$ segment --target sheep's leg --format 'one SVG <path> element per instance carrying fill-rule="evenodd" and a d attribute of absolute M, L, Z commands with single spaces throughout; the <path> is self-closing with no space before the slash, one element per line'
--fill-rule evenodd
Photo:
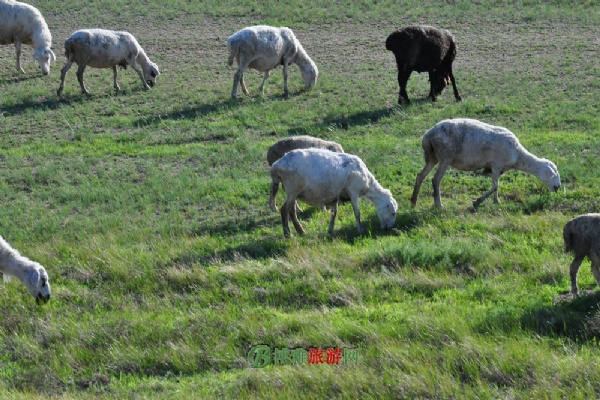
<path fill-rule="evenodd" d="M 84 71 L 86 67 L 86 63 L 81 63 L 83 64 L 78 65 L 78 69 L 76 74 L 80 85 L 81 90 L 83 94 L 89 94 L 88 90 L 85 88 L 83 76 Z"/>
<path fill-rule="evenodd" d="M 250 97 L 251 95 L 245 83 L 244 75 L 242 74 L 240 78 L 240 82 L 242 89 L 243 93 L 247 96 Z"/>
<path fill-rule="evenodd" d="M 360 220 L 359 199 L 358 195 L 354 195 L 356 196 L 351 196 L 350 200 L 353 207 L 353 209 L 357 225 L 357 228 L 359 235 L 362 234 L 362 229 Z"/>
<path fill-rule="evenodd" d="M 288 76 L 288 65 L 287 61 L 284 60 L 283 64 L 283 68 L 284 88 L 284 94 L 287 98 L 289 96 L 288 83 L 287 84 Z"/>
<path fill-rule="evenodd" d="M 489 190 L 480 197 L 473 202 L 473 207 L 476 208 L 487 198 L 493 193 L 494 195 L 494 203 L 498 204 L 499 202 L 498 193 L 498 189 L 500 172 L 497 170 L 492 170 L 492 186 L 490 190 Z"/>
<path fill-rule="evenodd" d="M 338 201 L 337 201 L 331 205 L 331 214 L 329 227 L 328 232 L 329 235 L 333 236 L 334 234 L 334 227 L 335 219 L 337 215 L 338 207 Z"/>
<path fill-rule="evenodd" d="M 428 72 L 429 76 L 430 86 L 430 91 L 429 96 L 433 102 L 437 101 L 436 95 L 435 94 L 434 85 L 437 79 L 436 73 L 432 72 L 434 71 L 430 71 Z"/>
<path fill-rule="evenodd" d="M 425 166 L 418 174 L 416 178 L 414 189 L 410 201 L 412 207 L 415 207 L 417 202 L 421 186 L 426 177 L 437 163 L 437 160 L 432 160 L 427 161 Z"/>
<path fill-rule="evenodd" d="M 114 87 L 115 91 L 119 91 L 120 89 L 119 84 L 118 86 L 117 79 L 118 73 L 117 66 L 115 65 L 112 67 L 113 71 L 114 83 Z"/>
<path fill-rule="evenodd" d="M 64 83 L 66 75 L 66 74 L 72 65 L 72 60 L 68 59 L 65 65 L 62 69 L 61 72 L 61 76 L 60 85 L 57 91 L 57 95 L 59 96 L 62 94 L 64 87 Z"/>
<path fill-rule="evenodd" d="M 591 270 L 594 277 L 599 287 L 600 285 L 600 259 L 597 254 L 593 251 L 589 253 L 589 255 L 591 262 Z"/>
<path fill-rule="evenodd" d="M 259 87 L 259 92 L 262 97 L 264 94 L 264 86 L 267 80 L 270 75 L 270 71 L 265 71 L 264 74 L 263 80 L 260 86 Z"/>
<path fill-rule="evenodd" d="M 249 96 L 249 94 L 245 85 L 243 78 L 243 68 L 240 66 L 234 75 L 233 86 L 233 87 L 231 95 L 232 100 L 237 98 L 237 92 L 238 84 L 241 82 L 242 89 L 244 93 L 248 96 Z"/>
<path fill-rule="evenodd" d="M 23 73 L 26 72 L 22 69 L 20 61 L 21 53 L 21 43 L 19 42 L 15 42 L 16 58 L 16 68 L 17 72 L 21 72 Z"/>
<path fill-rule="evenodd" d="M 449 75 L 453 88 L 453 90 L 456 101 L 461 101 L 462 99 L 462 98 L 459 94 L 456 84 L 454 76 L 450 67 L 449 69 Z"/>
<path fill-rule="evenodd" d="M 289 205 L 287 199 L 286 200 L 280 210 L 281 215 L 282 219 L 283 233 L 285 238 L 289 238 L 291 235 L 289 226 L 289 222 L 290 212 Z"/>
<path fill-rule="evenodd" d="M 140 78 L 142 82 L 143 86 L 143 90 L 149 90 L 150 88 L 144 78 L 143 72 L 142 71 L 135 61 L 128 60 L 128 64 L 134 69 Z"/>
<path fill-rule="evenodd" d="M 577 273 L 578 273 L 579 268 L 585 256 L 586 255 L 576 255 L 575 259 L 572 262 L 570 266 L 570 273 L 571 293 L 574 295 L 578 295 Z"/>
<path fill-rule="evenodd" d="M 448 161 L 443 163 L 441 161 L 432 180 L 433 186 L 433 195 L 434 199 L 435 207 L 439 208 L 443 208 L 441 201 L 440 187 L 441 181 L 449 165 Z"/>
<path fill-rule="evenodd" d="M 278 211 L 276 205 L 276 196 L 279 189 L 279 182 L 272 181 L 270 190 L 269 203 L 270 208 L 274 211 Z"/>
<path fill-rule="evenodd" d="M 411 104 L 409 99 L 406 90 L 407 83 L 412 72 L 411 70 L 406 70 L 402 69 L 401 71 L 399 68 L 398 77 L 398 81 L 400 90 L 399 93 L 398 104 L 402 104 L 402 99 L 404 99 L 407 104 Z"/>
<path fill-rule="evenodd" d="M 290 216 L 291 214 L 293 224 L 296 230 L 300 235 L 304 235 L 306 233 L 305 232 L 297 217 L 296 206 L 297 208 L 297 203 L 294 199 L 292 206 L 291 204 L 290 212 Z"/>
<path fill-rule="evenodd" d="M 295 198 L 288 196 L 285 201 L 280 210 L 282 219 L 283 230 L 285 238 L 290 238 L 291 234 L 289 226 L 289 222 L 290 214 L 292 217 L 292 221 L 297 232 L 301 235 L 305 233 L 302 227 L 297 218 L 295 211 Z"/>

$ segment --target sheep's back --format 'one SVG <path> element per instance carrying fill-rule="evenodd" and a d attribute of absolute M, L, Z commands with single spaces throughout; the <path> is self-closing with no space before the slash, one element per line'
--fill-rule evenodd
<path fill-rule="evenodd" d="M 494 164 L 509 168 L 517 162 L 520 153 L 525 150 L 521 145 L 516 136 L 506 128 L 490 125 L 477 120 L 459 118 L 441 121 L 424 134 L 422 144 L 425 152 L 432 152 L 439 161 L 447 160 L 451 161 L 450 165 L 460 170 L 467 171 L 485 168 L 491 168 Z"/>
<path fill-rule="evenodd" d="M 370 175 L 366 167 L 360 158 L 343 153 L 336 153 L 321 149 L 300 149 L 290 151 L 272 165 L 271 174 L 276 174 L 281 180 L 287 191 L 292 189 L 300 193 L 299 198 L 309 204 L 317 206 L 327 204 L 336 199 L 340 194 L 344 192 L 352 177 Z"/>
<path fill-rule="evenodd" d="M 81 53 L 85 53 L 86 64 L 91 67 L 98 68 L 109 68 L 115 65 L 124 65 L 127 58 L 131 55 L 137 56 L 141 49 L 136 39 L 130 33 L 123 31 L 114 31 L 99 29 L 83 29 L 75 32 L 66 39 L 65 44 L 65 49 L 68 57 L 74 55 L 77 62 L 77 54 Z"/>
<path fill-rule="evenodd" d="M 310 136 L 295 136 L 282 139 L 277 142 L 270 147 L 267 153 L 267 160 L 269 165 L 271 165 L 291 150 L 314 148 L 326 149 L 333 152 L 343 153 L 344 151 L 341 145 L 337 143 L 323 140 Z"/>
<path fill-rule="evenodd" d="M 438 65 L 445 59 L 449 52 L 451 52 L 452 62 L 455 52 L 455 43 L 454 36 L 447 30 L 426 26 L 410 26 L 396 31 L 390 34 L 386 40 L 386 49 L 393 52 L 397 58 L 403 61 L 409 69 L 419 72 L 423 72 L 431 70 L 432 66 Z"/>
<path fill-rule="evenodd" d="M 47 24 L 40 12 L 36 8 L 25 3 L 8 2 L 0 1 L 0 44 L 10 44 L 14 43 L 14 37 L 18 37 L 22 43 L 30 44 L 30 39 L 33 33 L 40 25 L 48 30 Z"/>
<path fill-rule="evenodd" d="M 596 247 L 600 246 L 600 214 L 594 213 L 589 213 L 574 218 L 567 222 L 563 229 L 563 236 L 566 252 L 572 252 L 579 256 L 588 254 L 593 245 Z"/>

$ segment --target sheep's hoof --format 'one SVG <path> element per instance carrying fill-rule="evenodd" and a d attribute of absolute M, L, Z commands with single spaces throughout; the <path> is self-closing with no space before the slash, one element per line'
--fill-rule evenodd
<path fill-rule="evenodd" d="M 60 87 L 57 91 L 57 96 L 61 96 L 63 89 L 61 88 Z"/>
<path fill-rule="evenodd" d="M 458 102 L 462 101 L 462 97 L 460 95 L 456 97 L 456 101 Z"/>

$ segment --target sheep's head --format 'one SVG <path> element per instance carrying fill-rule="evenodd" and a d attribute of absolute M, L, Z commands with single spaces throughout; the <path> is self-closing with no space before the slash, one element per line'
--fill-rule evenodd
<path fill-rule="evenodd" d="M 438 95 L 450 84 L 450 77 L 448 72 L 446 72 L 434 71 L 433 76 L 433 86 L 435 94 Z"/>
<path fill-rule="evenodd" d="M 34 53 L 34 59 L 38 62 L 41 69 L 43 75 L 48 75 L 50 71 L 50 65 L 52 61 L 56 62 L 56 57 L 53 51 L 49 48 L 45 48 L 43 49 L 36 49 Z"/>
<path fill-rule="evenodd" d="M 147 67 L 144 70 L 144 77 L 147 84 L 151 87 L 153 87 L 155 83 L 157 78 L 160 73 L 157 65 L 153 63 L 149 63 Z"/>
<path fill-rule="evenodd" d="M 34 262 L 34 266 L 31 271 L 28 275 L 24 277 L 23 282 L 26 286 L 31 294 L 36 300 L 37 304 L 44 304 L 50 299 L 51 291 L 49 280 L 48 276 L 43 266 L 42 266 Z"/>
<path fill-rule="evenodd" d="M 539 178 L 545 183 L 549 190 L 555 192 L 559 189 L 561 185 L 560 176 L 557 168 L 555 164 L 548 160 L 542 160 L 544 161 L 541 172 Z"/>
<path fill-rule="evenodd" d="M 312 62 L 305 65 L 301 70 L 303 81 L 306 89 L 310 89 L 315 86 L 318 76 L 318 69 L 316 65 Z"/>
<path fill-rule="evenodd" d="M 386 192 L 389 196 L 387 200 L 377 209 L 378 216 L 382 229 L 389 229 L 393 227 L 395 223 L 398 208 L 397 204 L 390 191 L 386 189 Z"/>

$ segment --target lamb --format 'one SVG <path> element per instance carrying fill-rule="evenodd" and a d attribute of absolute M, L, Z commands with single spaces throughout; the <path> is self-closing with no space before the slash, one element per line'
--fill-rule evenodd
<path fill-rule="evenodd" d="M 296 231 L 300 234 L 306 233 L 298 221 L 294 204 L 298 198 L 306 203 L 317 207 L 327 205 L 331 207 L 332 213 L 328 231 L 330 235 L 334 234 L 334 224 L 337 213 L 339 198 L 344 194 L 349 197 L 353 207 L 359 234 L 362 233 L 359 208 L 359 197 L 365 196 L 375 204 L 382 229 L 391 228 L 395 223 L 398 206 L 390 191 L 382 187 L 359 157 L 343 153 L 336 153 L 322 149 L 297 149 L 289 152 L 271 166 L 270 173 L 272 180 L 272 188 L 281 181 L 286 191 L 286 199 L 281 209 L 281 213 L 284 237 L 290 238 L 289 218 L 290 214 Z"/>
<path fill-rule="evenodd" d="M 65 54 L 67 61 L 61 72 L 61 81 L 57 93 L 60 97 L 64 88 L 65 77 L 73 62 L 78 63 L 77 77 L 83 94 L 90 94 L 84 85 L 83 74 L 86 66 L 97 68 L 112 68 L 114 77 L 114 89 L 119 92 L 120 88 L 117 82 L 117 65 L 126 68 L 128 64 L 136 71 L 142 81 L 143 90 L 147 90 L 155 84 L 157 77 L 160 73 L 157 65 L 150 60 L 143 49 L 133 35 L 124 31 L 113 31 L 101 29 L 83 29 L 75 32 L 65 40 Z"/>
<path fill-rule="evenodd" d="M 318 148 L 325 149 L 333 152 L 344 153 L 342 146 L 335 142 L 327 141 L 315 137 L 304 135 L 306 136 L 298 136 L 283 138 L 270 147 L 267 153 L 267 161 L 270 166 L 288 152 L 295 149 Z M 279 184 L 278 182 L 271 187 L 269 201 L 269 206 L 273 211 L 277 211 L 275 197 L 279 188 Z M 297 205 L 295 207 L 297 212 L 301 211 Z"/>
<path fill-rule="evenodd" d="M 56 61 L 56 57 L 54 53 L 51 49 L 52 37 L 47 24 L 39 10 L 32 6 L 25 3 L 9 0 L 0 0 L 0 44 L 5 45 L 14 43 L 16 51 L 16 66 L 17 72 L 25 72 L 21 66 L 20 60 L 21 54 L 21 44 L 31 45 L 34 49 L 34 57 L 38 62 L 43 75 L 49 75 L 50 69 L 51 61 Z"/>
<path fill-rule="evenodd" d="M 594 213 L 589 213 L 574 218 L 567 222 L 563 229 L 563 236 L 566 253 L 573 253 L 575 257 L 570 266 L 570 273 L 571 293 L 576 296 L 578 295 L 577 273 L 582 262 L 587 255 L 591 262 L 591 271 L 598 285 L 600 286 L 600 214 Z"/>
<path fill-rule="evenodd" d="M 19 252 L 13 248 L 0 235 L 0 270 L 3 274 L 5 281 L 10 281 L 12 276 L 15 276 L 24 283 L 27 288 L 38 304 L 46 303 L 50 298 L 51 291 L 48 276 L 43 266 L 19 254 Z"/>
<path fill-rule="evenodd" d="M 436 95 L 440 95 L 442 91 L 451 81 L 457 102 L 461 100 L 452 70 L 452 64 L 456 55 L 456 44 L 454 36 L 448 30 L 440 29 L 429 26 L 409 26 L 396 31 L 389 35 L 386 41 L 386 49 L 393 52 L 395 56 L 398 70 L 398 81 L 400 89 L 398 103 L 402 105 L 403 98 L 407 104 L 411 104 L 406 91 L 406 86 L 412 71 L 420 72 L 428 72 L 430 84 L 430 96 L 432 101 L 436 101 Z"/>
<path fill-rule="evenodd" d="M 287 82 L 289 65 L 293 63 L 299 66 L 306 90 L 312 88 L 316 83 L 318 75 L 318 70 L 316 65 L 308 55 L 294 34 L 292 30 L 286 27 L 275 27 L 260 25 L 245 28 L 235 33 L 227 39 L 227 46 L 229 53 L 228 64 L 232 66 L 234 59 L 237 59 L 238 68 L 234 76 L 233 88 L 231 95 L 232 99 L 237 99 L 237 89 L 239 82 L 245 95 L 250 96 L 244 81 L 243 74 L 246 69 L 251 68 L 265 73 L 259 89 L 260 94 L 264 95 L 264 85 L 272 70 L 283 64 L 284 90 L 285 97 L 289 95 Z"/>
<path fill-rule="evenodd" d="M 412 207 L 416 205 L 420 188 L 424 180 L 428 174 L 439 161 L 439 165 L 433 179 L 433 195 L 436 207 L 442 208 L 440 196 L 440 182 L 449 165 L 461 171 L 471 171 L 479 169 L 491 170 L 492 188 L 473 202 L 473 208 L 477 207 L 488 197 L 493 193 L 494 203 L 499 203 L 498 194 L 498 181 L 501 174 L 511 169 L 520 170 L 534 175 L 544 182 L 551 191 L 557 191 L 561 184 L 558 170 L 554 163 L 546 159 L 538 158 L 525 149 L 514 134 L 504 127 L 490 125 L 477 120 L 457 118 L 441 121 L 422 136 L 422 145 L 424 152 L 425 166 L 417 176 L 411 200 Z"/>

